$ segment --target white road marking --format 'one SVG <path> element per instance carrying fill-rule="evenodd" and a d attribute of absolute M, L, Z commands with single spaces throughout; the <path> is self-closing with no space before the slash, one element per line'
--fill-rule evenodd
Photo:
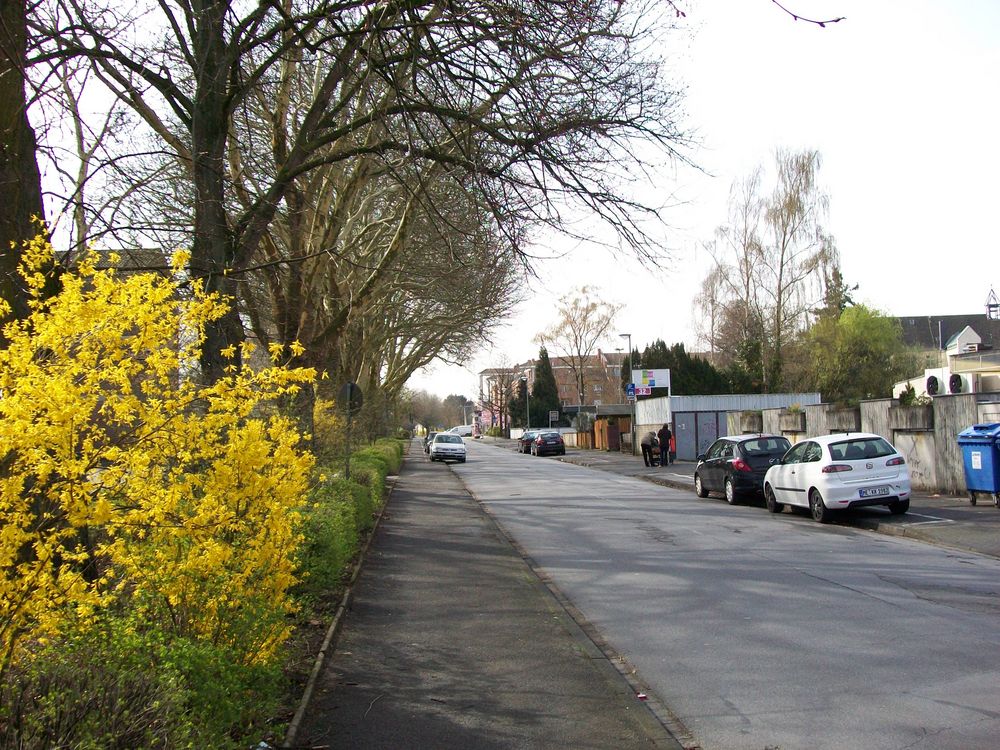
<path fill-rule="evenodd" d="M 931 519 L 930 521 L 925 521 L 908 524 L 906 525 L 919 525 L 931 523 L 955 523 L 954 519 L 948 519 L 922 514 L 909 512 L 907 516 L 918 516 L 916 517 Z"/>

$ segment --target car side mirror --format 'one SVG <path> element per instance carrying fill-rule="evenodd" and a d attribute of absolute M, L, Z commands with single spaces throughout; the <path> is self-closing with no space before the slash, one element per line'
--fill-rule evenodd
<path fill-rule="evenodd" d="M 706 457 L 707 454 L 703 453 L 697 455 L 697 461 L 704 461 Z"/>

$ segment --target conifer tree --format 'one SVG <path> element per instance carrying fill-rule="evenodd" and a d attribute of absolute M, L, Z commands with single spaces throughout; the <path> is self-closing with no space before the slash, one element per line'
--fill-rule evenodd
<path fill-rule="evenodd" d="M 535 370 L 535 376 L 531 399 L 531 412 L 537 415 L 535 421 L 538 426 L 548 426 L 548 415 L 550 411 L 560 411 L 561 405 L 558 393 L 558 389 L 549 357 L 545 347 L 541 347 L 539 351 L 539 360 Z"/>

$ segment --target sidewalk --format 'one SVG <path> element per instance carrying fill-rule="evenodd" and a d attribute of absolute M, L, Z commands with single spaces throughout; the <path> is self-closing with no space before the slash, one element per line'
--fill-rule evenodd
<path fill-rule="evenodd" d="M 1000 558 L 1000 510 L 987 498 L 981 497 L 977 506 L 972 506 L 967 497 L 920 494 L 912 494 L 910 509 L 906 515 L 894 516 L 884 509 L 875 507 L 846 511 L 834 519 L 835 524 L 871 530 L 880 533 L 911 538 L 938 545 Z M 563 461 L 632 477 L 693 492 L 694 462 L 679 461 L 667 467 L 644 467 L 642 457 L 620 452 L 569 449 Z M 500 447 L 513 449 L 514 441 L 486 438 Z M 725 502 L 714 495 L 704 501 L 708 503 Z"/>
<path fill-rule="evenodd" d="M 394 489 L 356 586 L 352 606 L 293 741 L 294 748 L 476 748 L 485 750 L 523 748 L 680 748 L 603 654 L 588 639 L 455 476 L 425 462 L 415 441 Z"/>

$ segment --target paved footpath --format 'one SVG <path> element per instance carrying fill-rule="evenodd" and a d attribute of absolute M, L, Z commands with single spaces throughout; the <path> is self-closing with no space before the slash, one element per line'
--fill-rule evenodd
<path fill-rule="evenodd" d="M 581 631 L 451 471 L 427 464 L 414 443 L 388 504 L 356 586 L 353 603 L 297 733 L 295 748 L 476 748 L 480 750 L 519 748 L 680 748 L 603 655 Z"/>

